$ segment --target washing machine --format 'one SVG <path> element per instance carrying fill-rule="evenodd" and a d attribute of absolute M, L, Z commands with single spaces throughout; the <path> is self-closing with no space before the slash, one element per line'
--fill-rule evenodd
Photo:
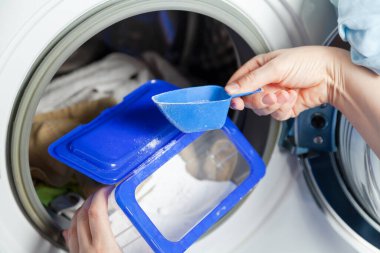
<path fill-rule="evenodd" d="M 314 44 L 329 44 L 336 35 L 336 15 L 334 7 L 326 0 L 177 0 L 126 0 L 122 1 L 90 0 L 77 1 L 67 0 L 5 1 L 0 3 L 0 116 L 0 201 L 0 252 L 62 252 L 66 251 L 60 232 L 63 228 L 60 219 L 44 207 L 37 196 L 30 173 L 29 158 L 29 140 L 33 117 L 46 88 L 53 78 L 64 73 L 63 67 L 81 47 L 94 38 L 101 38 L 110 47 L 100 48 L 95 44 L 95 53 L 84 62 L 94 60 L 107 50 L 124 51 L 125 47 L 117 47 L 119 41 L 129 42 L 129 38 L 136 38 L 127 20 L 150 20 L 151 29 L 144 30 L 144 35 L 154 39 L 158 28 L 162 30 L 163 37 L 161 41 L 149 39 L 148 47 L 153 45 L 165 58 L 185 68 L 189 78 L 206 82 L 225 82 L 229 75 L 244 62 L 255 55 L 282 48 Z M 351 150 L 336 151 L 343 142 L 348 142 L 347 135 L 353 131 L 348 122 L 332 108 L 327 105 L 303 115 L 300 119 L 283 123 L 275 121 L 269 117 L 259 117 L 249 111 L 229 113 L 231 118 L 264 159 L 267 165 L 266 176 L 242 203 L 190 248 L 188 252 L 375 252 L 379 250 L 378 223 L 372 214 L 345 183 L 348 177 L 341 176 L 338 167 L 345 167 L 345 160 L 340 158 Z M 228 39 L 229 51 L 233 57 L 228 68 L 220 64 L 217 53 L 207 56 L 215 58 L 202 67 L 191 57 L 202 51 L 208 53 L 213 47 L 202 47 L 197 42 L 202 35 L 205 39 L 216 27 L 222 27 Z M 136 43 L 123 53 L 138 54 L 145 43 Z M 181 43 L 172 43 L 173 32 L 182 38 Z M 161 24 L 155 29 L 155 20 Z"/>

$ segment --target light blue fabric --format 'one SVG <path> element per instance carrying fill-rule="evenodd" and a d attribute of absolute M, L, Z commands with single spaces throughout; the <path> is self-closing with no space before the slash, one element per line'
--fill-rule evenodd
<path fill-rule="evenodd" d="M 345 41 L 349 42 L 351 46 L 351 58 L 354 63 L 368 68 L 380 75 L 380 0 L 330 0 L 337 7 L 338 13 L 338 28 L 341 38 Z"/>

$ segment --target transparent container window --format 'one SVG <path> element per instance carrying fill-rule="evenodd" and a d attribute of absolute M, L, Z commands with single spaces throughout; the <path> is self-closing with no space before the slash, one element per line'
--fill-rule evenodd
<path fill-rule="evenodd" d="M 340 128 L 340 153 L 342 165 L 342 171 L 347 183 L 348 187 L 356 199 L 362 207 L 376 222 L 380 224 L 380 160 L 372 150 L 368 146 L 360 135 L 346 119 L 342 117 Z"/>
<path fill-rule="evenodd" d="M 182 238 L 238 186 L 249 175 L 249 169 L 248 164 L 238 151 L 235 146 L 225 135 L 221 130 L 207 132 L 171 159 L 137 187 L 136 192 L 136 198 L 139 204 L 157 228 L 168 240 L 177 241 Z"/>

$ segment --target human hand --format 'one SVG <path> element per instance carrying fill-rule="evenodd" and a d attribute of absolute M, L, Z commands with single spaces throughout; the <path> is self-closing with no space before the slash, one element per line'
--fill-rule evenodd
<path fill-rule="evenodd" d="M 109 187 L 105 187 L 96 192 L 94 195 L 90 196 L 79 210 L 75 214 L 69 229 L 62 232 L 70 252 L 73 253 L 81 252 L 82 253 L 103 252 L 122 253 L 112 233 L 108 216 L 108 211 L 107 204 L 109 192 L 113 189 Z"/>
<path fill-rule="evenodd" d="M 263 92 L 253 95 L 240 98 L 236 98 L 232 100 L 231 107 L 238 110 L 244 109 L 244 106 L 250 108 L 258 115 L 271 115 L 278 120 L 285 120 L 289 118 L 298 116 L 298 114 L 307 109 L 326 103 L 333 103 L 337 92 L 338 87 L 342 85 L 343 69 L 344 62 L 350 61 L 347 51 L 337 48 L 317 46 L 308 46 L 289 49 L 278 50 L 265 54 L 259 55 L 253 58 L 241 67 L 230 79 L 225 89 L 228 93 L 233 94 L 255 90 L 261 87 L 263 88 Z"/>

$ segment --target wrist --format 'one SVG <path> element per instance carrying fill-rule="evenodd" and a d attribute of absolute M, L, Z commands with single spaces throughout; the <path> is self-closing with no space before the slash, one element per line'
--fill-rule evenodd
<path fill-rule="evenodd" d="M 346 77 L 347 72 L 349 69 L 350 64 L 352 65 L 349 53 L 347 50 L 336 48 L 330 48 L 331 52 L 332 52 L 332 56 L 328 65 L 326 73 L 327 79 L 326 77 L 327 91 L 327 102 L 340 110 L 344 103 L 344 101 L 347 97 L 346 82 L 347 78 Z"/>

